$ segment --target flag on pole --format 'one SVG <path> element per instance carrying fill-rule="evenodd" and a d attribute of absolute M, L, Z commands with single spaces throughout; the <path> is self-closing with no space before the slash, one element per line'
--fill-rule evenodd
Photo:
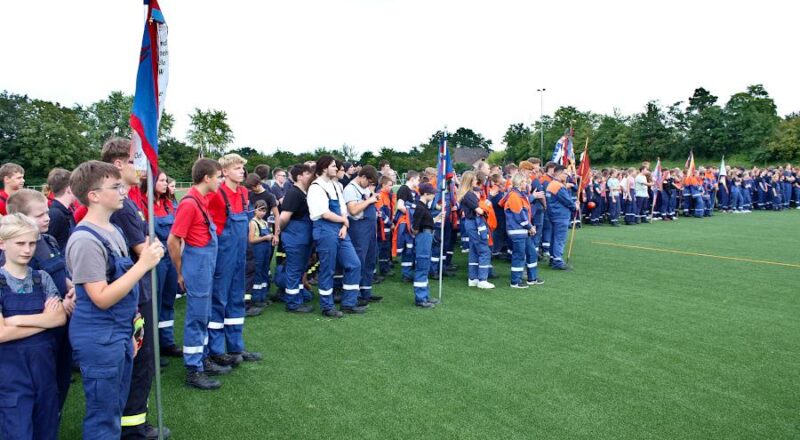
<path fill-rule="evenodd" d="M 144 4 L 148 6 L 139 60 L 136 84 L 136 88 L 130 122 L 132 130 L 132 142 L 134 150 L 134 166 L 139 171 L 145 171 L 148 163 L 154 171 L 158 168 L 158 125 L 163 112 L 168 79 L 168 50 L 167 41 L 168 31 L 166 22 L 158 4 L 158 0 L 144 0 Z"/>
<path fill-rule="evenodd" d="M 719 176 L 727 176 L 727 173 L 724 159 L 724 155 L 723 154 L 720 167 Z"/>
<path fill-rule="evenodd" d="M 590 173 L 591 175 L 590 160 L 588 150 L 588 140 L 584 150 L 581 155 L 581 158 L 577 173 L 580 179 L 580 187 L 578 191 L 579 195 L 587 185 L 591 178 Z"/>
<path fill-rule="evenodd" d="M 435 207 L 441 199 L 442 195 L 447 188 L 447 182 L 453 179 L 455 174 L 451 157 L 447 144 L 448 131 L 445 130 L 439 142 L 439 145 L 437 161 L 437 192 L 434 203 Z"/>
<path fill-rule="evenodd" d="M 687 169 L 687 177 L 693 176 L 695 171 L 695 162 L 693 154 L 693 149 L 690 153 L 689 157 L 688 157 L 685 165 L 685 169 Z"/>
<path fill-rule="evenodd" d="M 661 165 L 660 158 L 658 158 L 656 166 L 652 176 L 655 187 L 656 188 L 660 190 L 662 188 L 663 180 L 662 166 Z"/>
<path fill-rule="evenodd" d="M 574 131 L 572 128 L 566 129 L 564 134 L 556 143 L 551 161 L 555 163 L 560 164 L 566 167 L 572 162 L 574 165 L 575 159 L 573 145 L 573 137 Z"/>

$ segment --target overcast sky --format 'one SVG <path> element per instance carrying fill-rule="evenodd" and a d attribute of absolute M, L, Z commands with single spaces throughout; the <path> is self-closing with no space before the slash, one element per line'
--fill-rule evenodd
<path fill-rule="evenodd" d="M 509 123 L 537 121 L 541 110 L 537 88 L 545 87 L 544 110 L 547 115 L 563 104 L 609 114 L 615 107 L 627 115 L 641 110 L 650 98 L 665 104 L 687 99 L 698 86 L 706 87 L 724 104 L 730 95 L 762 82 L 776 102 L 781 115 L 800 110 L 800 62 L 798 56 L 800 1 L 707 2 L 701 1 L 485 1 L 389 0 L 256 1 L 160 0 L 169 27 L 170 81 L 165 109 L 177 117 L 174 135 L 183 139 L 188 125 L 188 115 L 194 108 L 226 110 L 238 146 L 253 146 L 269 153 L 277 148 L 301 151 L 352 144 L 360 151 L 388 146 L 404 150 L 427 140 L 430 134 L 446 125 L 452 130 L 462 125 L 482 133 L 498 146 Z M 2 6 L 0 88 L 66 104 L 87 104 L 105 97 L 114 89 L 133 94 L 144 15 L 141 0 L 36 1 L 5 2 Z"/>

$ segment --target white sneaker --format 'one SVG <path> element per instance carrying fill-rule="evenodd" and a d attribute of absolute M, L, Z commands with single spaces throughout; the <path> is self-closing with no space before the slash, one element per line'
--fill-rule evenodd
<path fill-rule="evenodd" d="M 510 286 L 511 288 L 520 289 L 527 289 L 529 285 L 525 284 L 511 284 Z"/>
<path fill-rule="evenodd" d="M 487 281 L 480 281 L 477 283 L 477 287 L 480 289 L 491 289 L 495 288 L 495 285 Z"/>
<path fill-rule="evenodd" d="M 468 287 L 476 287 L 479 285 L 479 281 L 477 280 L 468 280 Z"/>

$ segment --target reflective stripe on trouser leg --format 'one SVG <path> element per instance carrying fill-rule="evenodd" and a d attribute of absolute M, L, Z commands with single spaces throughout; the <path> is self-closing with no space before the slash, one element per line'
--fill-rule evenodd
<path fill-rule="evenodd" d="M 336 258 L 339 265 L 344 270 L 341 303 L 341 307 L 352 307 L 356 306 L 359 294 L 360 281 L 362 273 L 360 260 L 353 246 L 349 236 L 342 240 L 337 240 L 338 248 Z"/>
<path fill-rule="evenodd" d="M 165 347 L 175 345 L 174 334 L 174 304 L 178 288 L 177 281 L 177 273 L 173 264 L 168 255 L 165 255 L 157 267 L 159 308 L 159 336 L 160 346 Z"/>
<path fill-rule="evenodd" d="M 333 296 L 334 281 L 333 277 L 336 269 L 336 263 L 338 251 L 338 230 L 335 234 L 330 226 L 318 225 L 319 222 L 325 220 L 320 220 L 314 224 L 314 235 L 317 255 L 319 261 L 318 284 L 318 288 L 320 296 L 320 306 L 323 311 L 333 309 L 334 305 Z"/>
<path fill-rule="evenodd" d="M 568 233 L 569 224 L 569 220 L 566 219 L 558 222 L 553 222 L 553 243 L 551 248 L 553 259 L 553 266 L 559 266 L 563 265 L 563 253 Z"/>
<path fill-rule="evenodd" d="M 188 245 L 184 247 L 182 268 L 186 291 L 186 307 L 183 338 L 183 354 L 184 364 L 188 370 L 197 371 L 204 371 L 202 362 L 208 341 L 208 326 L 211 313 L 211 289 L 213 285 L 213 277 L 216 261 L 216 247 L 206 248 L 196 248 Z"/>
<path fill-rule="evenodd" d="M 122 416 L 136 416 L 147 413 L 147 404 L 155 371 L 154 360 L 154 351 L 155 337 L 152 324 L 153 320 L 152 295 L 151 300 L 139 305 L 139 310 L 145 322 L 143 343 L 136 356 L 133 360 L 133 367 L 131 375 L 130 387 L 126 404 Z M 144 288 L 143 284 L 150 285 L 151 279 L 149 271 L 140 281 L 140 289 Z M 126 429 L 133 425 L 123 426 L 123 439 Z"/>
<path fill-rule="evenodd" d="M 284 242 L 284 246 L 286 253 L 285 267 L 286 273 L 286 292 L 289 296 L 285 306 L 289 310 L 295 310 L 303 304 L 303 300 L 302 295 L 296 294 L 300 291 L 295 292 L 294 288 L 290 291 L 289 286 L 298 286 L 302 284 L 302 277 L 308 263 L 309 256 L 311 249 L 311 245 L 303 246 L 287 246 Z"/>
<path fill-rule="evenodd" d="M 511 284 L 514 285 L 519 284 L 522 280 L 522 275 L 525 268 L 526 252 L 526 239 L 522 237 L 518 237 L 511 240 L 512 245 L 511 266 Z"/>
<path fill-rule="evenodd" d="M 538 278 L 538 255 L 537 251 L 533 237 L 529 237 L 526 241 L 526 265 L 528 280 L 531 281 Z"/>
<path fill-rule="evenodd" d="M 255 269 L 254 279 L 252 289 L 252 301 L 257 302 L 263 302 L 266 300 L 267 292 L 267 282 L 269 274 L 269 261 L 267 261 L 267 257 L 270 253 L 272 243 L 262 242 L 253 245 L 253 249 Z"/>
<path fill-rule="evenodd" d="M 478 254 L 473 248 L 473 242 L 477 242 L 477 231 L 475 221 L 471 219 L 464 219 L 462 226 L 462 232 L 466 233 L 468 239 L 474 238 L 474 240 L 470 240 L 466 242 L 468 245 L 469 250 L 468 257 L 468 280 L 478 280 Z"/>
<path fill-rule="evenodd" d="M 364 299 L 369 299 L 371 296 L 371 289 L 377 258 L 377 230 L 375 221 L 367 219 L 361 219 L 363 220 L 351 221 L 351 227 L 348 233 L 353 247 L 360 264 L 360 281 L 359 279 L 360 292 L 359 296 Z"/>
<path fill-rule="evenodd" d="M 431 259 L 431 253 L 432 234 L 429 232 L 420 231 L 415 238 L 415 242 L 417 251 L 416 256 L 416 265 L 414 273 L 414 287 L 415 303 L 419 304 L 429 300 L 429 295 L 428 278 Z"/>
<path fill-rule="evenodd" d="M 402 250 L 401 256 L 402 278 L 413 279 L 413 266 L 415 251 L 413 244 L 413 237 L 409 234 L 406 223 L 399 226 L 398 237 L 402 236 L 402 240 L 405 244 Z M 400 242 L 401 238 L 398 238 L 398 243 Z"/>
<path fill-rule="evenodd" d="M 127 339 L 109 345 L 89 343 L 74 343 L 74 349 L 75 359 L 80 365 L 82 380 L 87 403 L 85 416 L 83 422 L 83 439 L 95 439 L 120 438 L 121 432 L 121 420 L 130 388 L 131 377 L 133 366 L 133 349 L 131 339 Z"/>
<path fill-rule="evenodd" d="M 245 350 L 243 335 L 243 330 L 245 311 L 244 295 L 245 291 L 244 276 L 244 259 L 238 264 L 231 280 L 231 285 L 229 291 L 228 301 L 225 308 L 224 329 L 226 348 L 226 352 L 240 353 Z"/>

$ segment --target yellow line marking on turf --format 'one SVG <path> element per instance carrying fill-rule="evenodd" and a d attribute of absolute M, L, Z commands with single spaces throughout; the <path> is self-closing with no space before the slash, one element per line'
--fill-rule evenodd
<path fill-rule="evenodd" d="M 604 245 L 614 247 L 635 249 L 678 254 L 683 255 L 696 256 L 744 262 L 772 265 L 795 268 L 800 268 L 800 264 L 795 264 L 753 259 L 736 257 L 724 256 L 692 252 L 683 251 L 671 249 L 654 248 L 650 247 L 631 245 L 613 243 L 605 242 L 593 241 L 592 244 Z"/>

